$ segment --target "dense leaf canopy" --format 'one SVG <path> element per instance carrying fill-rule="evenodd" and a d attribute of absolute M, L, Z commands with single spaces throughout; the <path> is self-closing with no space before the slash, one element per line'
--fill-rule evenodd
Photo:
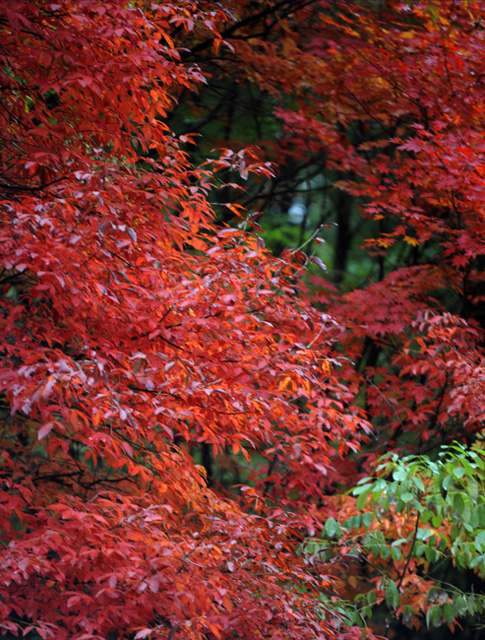
<path fill-rule="evenodd" d="M 0 542 L 0 626 L 6 638 L 215 640 L 237 638 L 349 640 L 365 637 L 443 637 L 457 630 L 467 639 L 482 620 L 485 565 L 485 453 L 481 448 L 485 401 L 484 329 L 485 232 L 484 57 L 483 0 L 349 2 L 344 0 L 260 1 L 4 1 L 0 1 Z"/>

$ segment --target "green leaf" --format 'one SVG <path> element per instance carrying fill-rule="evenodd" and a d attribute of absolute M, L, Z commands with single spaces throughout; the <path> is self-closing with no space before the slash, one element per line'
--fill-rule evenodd
<path fill-rule="evenodd" d="M 359 486 L 367 484 L 371 484 L 373 481 L 373 479 L 369 477 L 363 477 L 365 478 L 361 478 L 357 483 L 357 486 Z M 353 493 L 355 496 L 355 491 Z"/>
<path fill-rule="evenodd" d="M 441 626 L 443 614 L 442 613 L 442 609 L 441 605 L 435 605 L 429 608 L 426 615 L 426 621 L 428 628 L 436 627 Z"/>
<path fill-rule="evenodd" d="M 455 617 L 455 607 L 450 602 L 446 602 L 443 606 L 443 612 L 445 620 L 447 624 L 450 624 L 454 621 Z"/>
<path fill-rule="evenodd" d="M 426 523 L 430 521 L 433 515 L 431 511 L 427 510 L 426 510 L 422 513 L 421 517 L 421 521 L 422 523 Z"/>
<path fill-rule="evenodd" d="M 485 505 L 479 505 L 477 509 L 477 513 L 478 517 L 479 525 L 481 528 L 485 528 Z"/>
<path fill-rule="evenodd" d="M 373 613 L 372 607 L 368 606 L 366 606 L 361 609 L 360 613 L 363 618 L 371 618 Z"/>
<path fill-rule="evenodd" d="M 468 609 L 467 602 L 467 600 L 463 594 L 459 594 L 454 600 L 455 607 L 457 612 L 459 615 L 463 615 L 467 613 Z"/>
<path fill-rule="evenodd" d="M 462 478 L 465 474 L 465 469 L 462 467 L 454 467 L 452 471 L 453 475 L 458 479 Z"/>
<path fill-rule="evenodd" d="M 420 491 L 424 492 L 425 490 L 425 486 L 422 480 L 419 476 L 416 476 L 412 478 L 413 482 L 418 489 Z"/>
<path fill-rule="evenodd" d="M 425 556 L 428 561 L 428 562 L 433 563 L 438 561 L 440 557 L 439 551 L 435 548 L 430 546 L 426 548 L 425 552 Z"/>
<path fill-rule="evenodd" d="M 399 561 L 402 557 L 402 555 L 400 551 L 397 547 L 393 546 L 391 546 L 391 555 L 393 560 L 395 561 Z"/>
<path fill-rule="evenodd" d="M 366 483 L 356 487 L 352 490 L 352 495 L 356 496 L 360 495 L 365 492 L 370 492 L 374 484 L 370 484 Z"/>
<path fill-rule="evenodd" d="M 480 551 L 485 547 L 485 530 L 480 530 L 475 537 L 475 541 L 474 539 L 476 549 Z"/>
<path fill-rule="evenodd" d="M 473 615 L 475 612 L 476 611 L 475 600 L 473 596 L 468 596 L 467 601 L 467 610 L 470 615 Z"/>
<path fill-rule="evenodd" d="M 442 482 L 442 486 L 445 491 L 448 491 L 453 482 L 453 478 L 451 475 L 447 475 L 443 478 Z"/>
<path fill-rule="evenodd" d="M 375 517 L 374 513 L 373 513 L 368 512 L 363 515 L 362 520 L 363 525 L 366 531 L 369 527 L 375 519 Z"/>
<path fill-rule="evenodd" d="M 478 513 L 476 509 L 472 509 L 471 511 L 470 518 L 470 526 L 471 524 L 473 530 L 475 531 L 479 526 L 479 520 Z"/>
<path fill-rule="evenodd" d="M 366 490 L 361 493 L 358 498 L 356 502 L 356 508 L 360 510 L 363 509 L 367 502 L 369 495 L 371 492 L 372 487 L 367 487 Z"/>
<path fill-rule="evenodd" d="M 429 460 L 426 460 L 426 463 L 433 476 L 435 476 L 439 475 L 440 471 L 440 469 L 436 463 Z"/>
<path fill-rule="evenodd" d="M 326 534 L 330 537 L 333 537 L 338 533 L 336 532 L 340 533 L 340 528 L 336 520 L 332 517 L 330 517 L 326 522 L 324 526 L 324 530 Z"/>
<path fill-rule="evenodd" d="M 483 452 L 482 451 L 477 449 L 474 453 L 474 451 L 470 451 L 470 456 L 471 454 L 474 458 L 475 462 L 480 469 L 481 471 L 485 470 L 485 464 L 483 458 L 485 457 Z M 479 457 L 478 453 L 482 454 Z"/>
<path fill-rule="evenodd" d="M 419 540 L 426 540 L 431 534 L 432 533 L 430 529 L 428 529 L 418 528 L 417 532 L 416 533 L 416 539 Z"/>
<path fill-rule="evenodd" d="M 385 590 L 385 598 L 387 606 L 391 609 L 396 609 L 399 605 L 399 592 L 396 584 L 394 581 L 390 581 L 388 585 Z"/>
<path fill-rule="evenodd" d="M 473 557 L 470 563 L 469 562 L 469 567 L 472 568 L 476 567 L 482 561 L 485 559 L 485 555 L 478 555 L 474 557 Z"/>
<path fill-rule="evenodd" d="M 383 491 L 388 489 L 388 484 L 385 479 L 381 478 L 381 479 L 377 480 L 373 487 L 372 488 L 372 492 L 376 494 L 379 494 L 385 492 Z M 379 495 L 376 496 L 379 497 Z"/>
<path fill-rule="evenodd" d="M 459 516 L 463 516 L 465 508 L 465 501 L 464 501 L 462 493 L 457 492 L 454 496 L 453 499 L 453 507 L 456 512 Z"/>
<path fill-rule="evenodd" d="M 441 526 L 442 522 L 442 517 L 438 514 L 432 517 L 432 524 L 434 528 L 437 528 Z"/>
<path fill-rule="evenodd" d="M 461 532 L 459 528 L 458 528 L 456 524 L 453 524 L 450 530 L 450 535 L 453 540 L 455 540 L 460 537 L 461 537 Z"/>
<path fill-rule="evenodd" d="M 398 467 L 393 471 L 392 476 L 394 480 L 400 482 L 404 481 L 407 477 L 406 471 L 404 467 L 400 466 L 401 467 Z"/>
<path fill-rule="evenodd" d="M 386 545 L 381 545 L 380 550 L 381 548 L 381 556 L 384 560 L 388 559 L 391 555 L 391 549 Z"/>
<path fill-rule="evenodd" d="M 408 604 L 403 607 L 402 617 L 404 625 L 409 628 L 413 628 L 414 609 L 413 606 L 412 606 Z"/>
<path fill-rule="evenodd" d="M 415 498 L 413 501 L 413 508 L 419 513 L 423 513 L 424 516 L 424 508 L 420 501 L 419 500 Z"/>

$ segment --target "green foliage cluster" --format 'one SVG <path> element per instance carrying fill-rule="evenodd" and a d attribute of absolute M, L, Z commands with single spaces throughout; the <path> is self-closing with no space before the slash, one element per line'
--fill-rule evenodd
<path fill-rule="evenodd" d="M 368 576 L 372 587 L 344 606 L 339 601 L 336 611 L 352 624 L 366 627 L 368 621 L 382 616 L 384 611 L 400 618 L 404 625 L 412 627 L 416 613 L 412 604 L 406 604 L 407 593 L 414 585 L 402 586 L 411 565 L 419 570 L 420 580 L 434 583 L 427 593 L 428 606 L 425 622 L 428 628 L 452 625 L 463 617 L 478 618 L 485 610 L 485 594 L 460 588 L 464 581 L 485 577 L 485 451 L 477 446 L 469 447 L 456 443 L 448 447 L 441 448 L 434 459 L 426 454 L 401 457 L 395 453 L 382 457 L 374 477 L 363 477 L 350 493 L 355 499 L 355 515 L 342 520 L 332 517 L 327 520 L 321 538 L 313 538 L 306 543 L 304 551 L 308 558 L 331 566 L 333 560 L 343 554 L 353 561 L 365 560 L 375 571 Z M 403 518 L 410 523 L 406 537 L 400 537 Z M 401 573 L 397 575 L 390 567 L 401 567 Z M 323 596 L 325 603 L 331 599 Z"/>

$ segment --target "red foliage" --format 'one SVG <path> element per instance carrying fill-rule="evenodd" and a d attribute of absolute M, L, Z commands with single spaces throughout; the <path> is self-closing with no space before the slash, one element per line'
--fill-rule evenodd
<path fill-rule="evenodd" d="M 1 486 L 0 627 L 7 633 L 66 639 L 113 638 L 341 638 L 360 637 L 361 630 L 348 628 L 331 607 L 342 596 L 369 590 L 343 558 L 329 568 L 300 554 L 302 542 L 320 532 L 328 515 L 351 512 L 355 502 L 335 493 L 350 486 L 387 449 L 427 451 L 428 444 L 472 439 L 485 418 L 482 314 L 485 197 L 481 2 L 408 3 L 290 2 L 255 4 L 244 2 L 4 1 L 0 3 L 1 66 L 0 71 L 0 287 Z M 343 295 L 329 287 L 317 294 L 327 313 L 316 310 L 298 282 L 308 260 L 300 250 L 273 257 L 246 227 L 260 228 L 252 212 L 238 229 L 217 223 L 212 198 L 232 170 L 244 181 L 270 179 L 284 163 L 319 158 L 337 178 L 337 188 L 359 197 L 363 216 L 383 226 L 365 245 L 383 266 L 377 281 Z M 201 143 L 198 165 L 188 154 L 196 135 L 177 135 L 169 122 L 183 99 L 197 112 L 197 94 L 211 78 L 206 62 L 214 58 L 220 73 L 259 90 L 275 107 L 279 133 L 250 147 L 242 140 L 224 140 L 216 156 Z M 205 449 L 246 466 L 244 481 L 230 494 L 215 485 L 196 456 Z M 390 569 L 403 586 L 419 581 L 404 557 Z M 412 606 L 426 609 L 426 589 L 421 582 Z M 244 205 L 231 201 L 225 209 L 245 219 Z M 411 523 L 395 521 L 392 526 L 407 536 Z"/>
<path fill-rule="evenodd" d="M 215 227 L 208 198 L 214 179 L 211 167 L 193 168 L 182 144 L 163 121 L 182 90 L 195 91 L 205 77 L 197 65 L 186 67 L 168 32 L 173 29 L 219 38 L 217 26 L 228 19 L 219 4 L 176 3 L 2 2 L 1 9 L 2 69 L 1 249 L 3 304 L 0 319 L 0 381 L 10 411 L 2 423 L 2 540 L 0 579 L 2 627 L 12 633 L 34 629 L 41 637 L 85 639 L 115 637 L 224 637 L 323 638 L 333 635 L 336 618 L 326 622 L 319 592 L 331 584 L 296 553 L 303 538 L 321 526 L 322 516 L 315 508 L 339 457 L 357 446 L 364 422 L 358 408 L 347 409 L 353 394 L 323 372 L 335 358 L 332 322 L 295 296 L 293 281 L 301 266 L 267 254 L 259 240 L 235 229 Z M 241 499 L 230 499 L 207 487 L 203 471 L 187 452 L 201 443 L 250 458 L 254 450 L 267 462 L 254 467 L 251 485 L 240 487 Z M 241 173 L 270 171 L 250 152 L 235 159 Z M 225 152 L 218 163 L 233 162 L 231 153 Z"/>

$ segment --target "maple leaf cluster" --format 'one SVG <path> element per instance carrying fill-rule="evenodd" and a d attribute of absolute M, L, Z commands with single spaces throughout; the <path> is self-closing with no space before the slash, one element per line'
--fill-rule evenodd
<path fill-rule="evenodd" d="M 241 230 L 216 226 L 209 198 L 216 181 L 213 168 L 193 166 L 183 144 L 164 122 L 182 91 L 196 91 L 205 78 L 198 65 L 186 66 L 169 33 L 192 31 L 195 23 L 213 37 L 229 18 L 225 8 L 194 3 L 147 3 L 3 2 L 1 24 L 4 55 L 2 70 L 1 252 L 3 297 L 0 336 L 0 376 L 5 409 L 2 418 L 2 485 L 1 623 L 4 631 L 57 638 L 105 638 L 115 632 L 124 637 L 255 637 L 325 637 L 319 593 L 330 581 L 308 567 L 296 551 L 303 538 L 323 524 L 314 502 L 328 487 L 327 469 L 354 444 L 363 419 L 360 411 L 349 407 L 352 394 L 323 372 L 335 354 L 332 323 L 306 301 L 296 301 L 294 285 L 300 266 L 291 259 L 273 258 L 258 239 Z M 209 488 L 204 470 L 189 453 L 200 445 L 242 456 L 249 468 L 252 450 L 260 453 L 262 460 L 235 500 Z M 270 169 L 250 155 L 237 154 L 238 170 L 268 173 Z M 227 152 L 218 162 L 233 162 Z M 302 505 L 292 505 L 297 494 Z"/>

